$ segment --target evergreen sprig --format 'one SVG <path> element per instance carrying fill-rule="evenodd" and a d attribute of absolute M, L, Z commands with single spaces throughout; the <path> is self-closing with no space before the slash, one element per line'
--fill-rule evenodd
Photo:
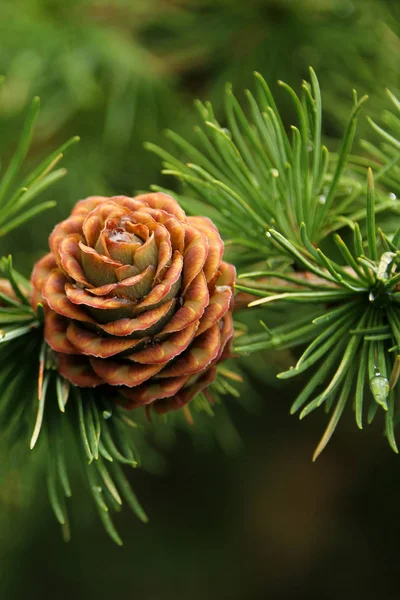
<path fill-rule="evenodd" d="M 47 444 L 46 453 L 49 459 L 48 470 L 48 490 L 50 502 L 55 515 L 63 529 L 65 539 L 69 539 L 68 513 L 65 500 L 72 496 L 67 471 L 68 462 L 66 449 L 72 441 L 78 452 L 83 476 L 105 529 L 110 536 L 118 545 L 122 545 L 122 540 L 115 527 L 111 516 L 115 511 L 119 512 L 124 501 L 142 522 L 147 522 L 148 518 L 134 493 L 122 467 L 139 467 L 140 458 L 135 446 L 130 430 L 138 427 L 119 405 L 100 393 L 72 387 L 57 372 L 54 362 L 48 356 L 47 361 L 48 368 L 44 372 L 43 389 L 39 401 L 37 425 L 40 422 Z M 45 419 L 41 421 L 41 406 L 45 404 L 46 398 L 48 406 L 45 413 Z M 40 431 L 36 425 L 31 445 L 37 440 L 36 432 Z M 58 405 L 53 401 L 58 398 Z"/>
<path fill-rule="evenodd" d="M 369 117 L 368 120 L 373 130 L 378 136 L 379 144 L 373 143 L 367 140 L 361 140 L 360 144 L 372 159 L 367 162 L 365 157 L 354 157 L 354 169 L 361 173 L 365 170 L 365 165 L 373 167 L 375 183 L 379 182 L 382 201 L 380 205 L 381 210 L 389 209 L 398 211 L 398 203 L 397 199 L 400 195 L 400 101 L 390 90 L 386 90 L 388 96 L 392 104 L 393 110 L 384 110 L 381 116 L 379 123 Z"/>
<path fill-rule="evenodd" d="M 0 237 L 9 233 L 24 223 L 46 210 L 55 206 L 56 202 L 52 201 L 39 202 L 30 207 L 38 195 L 65 176 L 67 170 L 63 168 L 56 168 L 62 159 L 65 153 L 71 146 L 79 141 L 78 135 L 73 137 L 48 156 L 19 182 L 16 184 L 21 168 L 28 153 L 33 137 L 40 107 L 40 98 L 34 97 L 27 113 L 18 145 L 9 163 L 0 180 Z"/>
<path fill-rule="evenodd" d="M 304 303 L 317 308 L 310 316 L 300 321 L 261 333 L 239 338 L 236 350 L 241 353 L 270 348 L 287 348 L 307 344 L 296 365 L 277 376 L 283 380 L 311 370 L 309 380 L 293 404 L 291 413 L 301 410 L 300 419 L 322 405 L 331 413 L 329 424 L 314 454 L 314 459 L 322 452 L 332 435 L 347 403 L 353 401 L 357 425 L 362 429 L 365 413 L 368 424 L 372 422 L 379 410 L 383 411 L 385 419 L 385 434 L 393 451 L 398 452 L 394 431 L 400 389 L 396 386 L 400 371 L 400 319 L 399 314 L 400 292 L 400 228 L 391 239 L 375 226 L 375 194 L 372 170 L 368 171 L 366 219 L 366 245 L 357 223 L 352 223 L 353 241 L 351 247 L 336 233 L 333 238 L 341 257 L 340 263 L 332 259 L 319 248 L 315 248 L 310 242 L 305 224 L 301 228 L 303 248 L 299 250 L 286 238 L 276 230 L 270 230 L 268 234 L 281 251 L 288 254 L 297 269 L 297 278 L 289 273 L 273 273 L 274 282 L 281 280 L 280 285 L 271 284 L 271 273 L 265 272 L 252 273 L 245 276 L 254 278 L 256 282 L 236 286 L 241 290 L 259 297 L 248 306 L 260 306 L 271 302 Z"/>
<path fill-rule="evenodd" d="M 226 128 L 217 121 L 211 104 L 198 101 L 196 105 L 202 125 L 196 128 L 198 142 L 195 147 L 175 133 L 168 130 L 167 135 L 184 159 L 180 160 L 153 144 L 147 144 L 147 148 L 160 156 L 163 161 L 164 174 L 174 176 L 183 182 L 191 197 L 181 196 L 182 205 L 190 212 L 202 212 L 215 220 L 229 243 L 241 246 L 257 260 L 271 255 L 271 244 L 264 234 L 271 226 L 296 245 L 302 243 L 301 223 L 305 223 L 311 242 L 317 243 L 333 231 L 344 226 L 348 220 L 353 221 L 363 208 L 361 195 L 362 184 L 357 174 L 349 169 L 349 158 L 355 134 L 358 116 L 367 96 L 357 99 L 357 93 L 353 93 L 353 106 L 338 154 L 332 154 L 322 142 L 322 104 L 320 88 L 314 70 L 310 69 L 310 82 L 303 81 L 300 98 L 292 88 L 283 82 L 278 83 L 290 97 L 299 125 L 291 127 L 291 135 L 287 133 L 269 86 L 259 73 L 255 73 L 255 94 L 246 90 L 249 117 L 235 97 L 229 84 L 226 89 L 225 100 Z"/>

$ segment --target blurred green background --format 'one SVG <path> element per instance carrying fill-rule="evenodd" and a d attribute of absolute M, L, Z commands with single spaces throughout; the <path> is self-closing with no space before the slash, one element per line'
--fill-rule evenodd
<path fill-rule="evenodd" d="M 297 387 L 276 382 L 275 375 L 291 358 L 267 353 L 242 363 L 248 382 L 242 389 L 243 401 L 258 400 L 250 412 L 228 399 L 229 412 L 243 442 L 237 452 L 225 453 L 216 445 L 196 443 L 183 431 L 164 453 L 165 460 L 157 474 L 137 471 L 130 478 L 151 519 L 148 525 L 141 524 L 125 510 L 116 521 L 126 543 L 122 549 L 113 546 L 99 524 L 92 504 L 76 477 L 72 507 L 73 538 L 69 544 L 63 544 L 44 491 L 42 462 L 5 469 L 0 488 L 0 599 L 11 600 L 50 597 L 61 599 L 208 600 L 299 599 L 397 598 L 398 507 L 400 502 L 400 464 L 384 441 L 379 423 L 361 435 L 350 416 L 344 419 L 332 443 L 314 466 L 310 457 L 325 423 L 324 414 L 314 414 L 301 424 L 287 413 Z M 400 3 L 388 0 L 127 0 L 0 0 L 0 70 L 7 78 L 0 91 L 0 154 L 5 164 L 14 149 L 28 101 L 37 93 L 42 99 L 41 116 L 27 168 L 72 135 L 81 135 L 81 143 L 64 159 L 69 175 L 48 192 L 48 198 L 58 200 L 58 206 L 1 242 L 1 252 L 13 252 L 16 266 L 28 274 L 34 260 L 44 253 L 52 226 L 67 215 L 74 202 L 88 194 L 133 193 L 155 183 L 171 186 L 159 176 L 159 159 L 142 149 L 145 139 L 169 147 L 162 133 L 171 127 L 190 141 L 196 116 L 192 106 L 193 98 L 212 99 L 218 118 L 222 119 L 224 82 L 231 81 L 238 93 L 251 84 L 253 70 L 260 71 L 277 92 L 276 79 L 283 79 L 298 89 L 310 63 L 319 75 L 324 105 L 325 136 L 339 139 L 351 107 L 351 88 L 370 95 L 367 112 L 375 117 L 387 106 L 384 88 L 400 93 Z M 286 124 L 292 117 L 283 95 L 277 94 Z M 365 116 L 360 120 L 359 137 L 368 133 Z M 9 466 L 11 457 L 3 455 L 2 462 Z"/>

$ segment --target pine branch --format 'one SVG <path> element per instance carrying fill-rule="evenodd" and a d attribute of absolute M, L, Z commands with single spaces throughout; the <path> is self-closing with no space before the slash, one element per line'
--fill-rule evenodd
<path fill-rule="evenodd" d="M 355 394 L 354 408 L 358 426 L 362 429 L 363 413 L 367 412 L 366 420 L 370 424 L 380 408 L 385 414 L 385 434 L 393 451 L 398 452 L 394 431 L 397 416 L 395 408 L 399 392 L 398 381 L 400 346 L 400 324 L 397 307 L 400 301 L 399 286 L 400 278 L 400 230 L 391 240 L 375 225 L 375 192 L 372 170 L 368 170 L 366 218 L 366 245 L 362 240 L 358 224 L 353 224 L 353 248 L 349 247 L 337 233 L 334 238 L 345 264 L 339 264 L 319 249 L 312 246 L 303 227 L 303 247 L 300 251 L 287 239 L 274 229 L 269 232 L 275 244 L 304 270 L 304 285 L 298 276 L 293 286 L 293 277 L 281 274 L 285 281 L 284 291 L 278 294 L 270 288 L 269 281 L 262 272 L 262 283 L 256 286 L 253 282 L 237 287 L 260 298 L 251 302 L 250 307 L 278 301 L 295 304 L 301 302 L 319 306 L 319 311 L 302 321 L 263 333 L 240 337 L 235 351 L 248 353 L 270 348 L 289 348 L 309 343 L 295 366 L 277 376 L 283 380 L 317 368 L 292 406 L 292 413 L 301 409 L 300 419 L 323 404 L 328 412 L 333 411 L 328 427 L 314 455 L 314 460 L 328 443 L 351 396 Z M 318 277 L 318 286 L 310 287 L 307 271 Z M 372 395 L 368 399 L 367 388 Z"/>
<path fill-rule="evenodd" d="M 385 110 L 382 115 L 383 127 L 370 118 L 368 120 L 373 130 L 378 136 L 380 140 L 380 145 L 373 144 L 365 140 L 360 141 L 362 146 L 376 162 L 374 170 L 374 180 L 380 184 L 380 188 L 377 192 L 385 209 L 398 213 L 399 209 L 397 197 L 400 197 L 400 123 L 399 115 L 400 111 L 400 102 L 390 90 L 386 90 L 395 112 Z"/>
<path fill-rule="evenodd" d="M 0 180 L 0 237 L 7 234 L 44 211 L 55 206 L 56 203 L 51 201 L 41 202 L 30 208 L 28 207 L 38 195 L 65 176 L 66 170 L 62 168 L 54 170 L 70 147 L 79 141 L 79 137 L 74 136 L 42 161 L 33 171 L 28 174 L 20 184 L 16 186 L 16 181 L 30 148 L 39 113 L 40 105 L 39 97 L 34 97 L 27 113 L 18 145 L 7 167 Z"/>
<path fill-rule="evenodd" d="M 250 91 L 246 92 L 249 104 L 248 117 L 234 96 L 230 85 L 226 86 L 225 109 L 228 130 L 217 121 L 210 103 L 196 103 L 202 125 L 196 129 L 197 145 L 192 145 L 173 132 L 167 132 L 167 136 L 175 145 L 177 151 L 185 157 L 183 162 L 152 143 L 145 146 L 163 160 L 164 174 L 173 176 L 183 182 L 191 197 L 181 197 L 182 204 L 189 212 L 193 210 L 217 216 L 218 224 L 227 240 L 248 250 L 253 247 L 259 262 L 273 255 L 273 248 L 265 234 L 271 226 L 295 245 L 301 244 L 301 223 L 305 224 L 312 243 L 316 244 L 331 232 L 344 226 L 361 207 L 358 190 L 361 186 L 358 176 L 348 169 L 350 153 L 354 138 L 358 116 L 367 97 L 358 100 L 354 92 L 354 104 L 338 155 L 332 155 L 322 143 L 323 128 L 321 94 L 315 72 L 310 68 L 311 83 L 303 82 L 300 98 L 286 83 L 279 82 L 291 100 L 297 116 L 298 126 L 292 126 L 292 136 L 287 134 L 269 87 L 260 74 L 255 73 L 255 97 Z"/>

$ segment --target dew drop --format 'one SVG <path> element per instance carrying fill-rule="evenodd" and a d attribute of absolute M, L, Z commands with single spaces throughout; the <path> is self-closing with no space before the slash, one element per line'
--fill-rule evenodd
<path fill-rule="evenodd" d="M 273 168 L 271 170 L 271 174 L 274 178 L 278 178 L 279 176 L 279 171 L 277 169 Z"/>
<path fill-rule="evenodd" d="M 267 236 L 268 238 L 272 237 L 270 232 L 267 232 L 266 234 L 266 238 Z"/>
<path fill-rule="evenodd" d="M 326 202 L 326 196 L 324 195 L 320 195 L 318 198 L 318 202 L 322 205 L 324 205 Z"/>
<path fill-rule="evenodd" d="M 391 192 L 390 194 L 389 192 L 389 196 L 388 194 L 390 200 L 394 200 L 393 201 L 397 199 L 397 197 L 395 193 Z"/>
<path fill-rule="evenodd" d="M 103 413 L 103 417 L 106 421 L 107 420 L 112 417 L 112 411 L 108 410 L 104 410 Z"/>
<path fill-rule="evenodd" d="M 387 399 L 390 390 L 389 381 L 378 373 L 369 381 L 370 385 L 371 391 L 376 402 L 384 408 L 384 410 L 387 410 Z"/>
<path fill-rule="evenodd" d="M 375 300 L 375 297 L 372 291 L 371 291 L 369 295 L 369 301 L 372 302 Z"/>

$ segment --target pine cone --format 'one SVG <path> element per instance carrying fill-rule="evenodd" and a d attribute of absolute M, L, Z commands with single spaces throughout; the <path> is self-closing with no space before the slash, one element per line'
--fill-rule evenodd
<path fill-rule="evenodd" d="M 77 203 L 70 217 L 56 226 L 50 237 L 50 252 L 36 264 L 32 275 L 34 308 L 40 300 L 45 308 L 45 340 L 56 353 L 60 373 L 74 384 L 81 387 L 114 386 L 125 396 L 128 408 L 154 403 L 154 408 L 159 412 L 180 408 L 214 380 L 216 371 L 215 365 L 229 355 L 233 332 L 231 308 L 235 275 L 235 267 L 222 261 L 224 246 L 217 229 L 209 219 L 204 217 L 188 217 L 173 198 L 163 193 L 153 193 L 130 198 L 122 196 L 111 197 L 91 197 Z"/>

